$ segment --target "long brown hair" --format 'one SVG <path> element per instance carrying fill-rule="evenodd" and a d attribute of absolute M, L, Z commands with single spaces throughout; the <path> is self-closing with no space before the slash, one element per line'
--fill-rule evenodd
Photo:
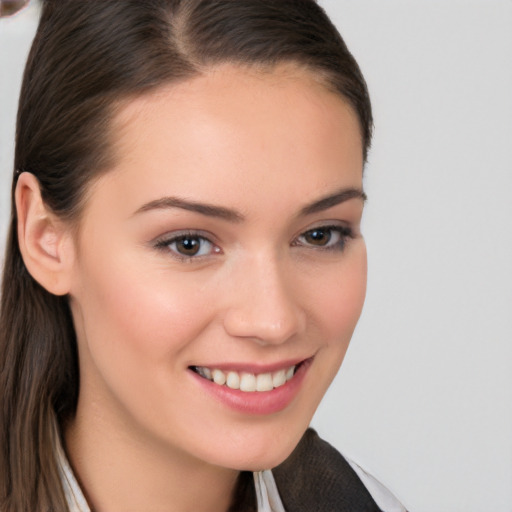
<path fill-rule="evenodd" d="M 367 88 L 358 66 L 335 27 L 314 0 L 44 0 L 41 18 L 26 66 L 19 104 L 12 192 L 13 196 L 18 172 L 32 172 L 39 181 L 43 200 L 52 211 L 67 221 L 77 222 L 85 201 L 87 185 L 111 166 L 110 122 L 120 101 L 143 94 L 165 84 L 186 80 L 218 64 L 227 63 L 268 68 L 282 62 L 294 62 L 318 76 L 326 86 L 342 95 L 359 117 L 364 158 L 371 142 L 372 117 Z M 54 454 L 58 435 L 54 427 L 72 417 L 76 408 L 79 386 L 78 359 L 74 329 L 67 298 L 52 295 L 39 285 L 27 271 L 18 248 L 16 211 L 13 205 L 3 276 L 0 319 L 0 510 L 16 512 L 66 511 L 67 507 Z"/>

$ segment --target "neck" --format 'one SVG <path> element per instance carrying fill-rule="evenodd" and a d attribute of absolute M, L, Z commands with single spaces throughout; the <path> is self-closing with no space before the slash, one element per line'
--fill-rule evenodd
<path fill-rule="evenodd" d="M 229 508 L 239 472 L 211 465 L 192 456 L 175 447 L 171 447 L 140 432 L 127 431 L 126 422 L 116 420 L 111 416 L 105 417 L 104 408 L 100 416 L 79 402 L 77 414 L 64 430 L 66 449 L 71 465 L 93 512 L 121 511 L 170 512 L 226 512 Z"/>

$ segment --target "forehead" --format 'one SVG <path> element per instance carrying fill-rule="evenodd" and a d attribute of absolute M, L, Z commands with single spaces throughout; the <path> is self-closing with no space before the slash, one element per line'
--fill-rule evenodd
<path fill-rule="evenodd" d="M 144 96 L 128 101 L 117 113 L 112 127 L 115 144 L 115 165 L 109 179 L 118 180 L 117 187 L 124 187 L 127 199 L 134 190 L 141 200 L 152 201 L 156 193 L 209 198 L 213 190 L 223 202 L 239 202 L 242 210 L 248 206 L 240 203 L 262 189 L 262 183 L 272 181 L 272 189 L 280 194 L 281 199 L 302 196 L 308 187 L 320 194 L 342 186 L 360 186 L 363 166 L 361 137 L 358 120 L 352 109 L 341 96 L 332 92 L 309 72 L 289 65 L 263 71 L 224 65 L 187 81 L 161 88 Z M 229 194 L 230 190 L 244 182 L 244 195 Z"/>

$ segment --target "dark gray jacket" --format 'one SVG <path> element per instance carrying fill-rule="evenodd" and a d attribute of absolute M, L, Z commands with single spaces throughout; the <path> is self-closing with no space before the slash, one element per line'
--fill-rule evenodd
<path fill-rule="evenodd" d="M 308 429 L 292 454 L 280 465 L 272 470 L 283 504 L 287 512 L 382 512 L 358 476 L 341 454 L 328 443 L 322 440 L 313 429 Z M 257 508 L 252 473 L 244 472 L 240 477 L 238 488 L 230 512 L 256 512 Z"/>

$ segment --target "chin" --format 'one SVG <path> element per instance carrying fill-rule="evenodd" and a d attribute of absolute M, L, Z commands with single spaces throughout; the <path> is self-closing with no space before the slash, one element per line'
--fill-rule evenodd
<path fill-rule="evenodd" d="M 300 430 L 291 429 L 271 434 L 268 436 L 248 436 L 245 442 L 231 444 L 231 449 L 229 454 L 225 452 L 225 455 L 229 456 L 229 460 L 223 459 L 221 465 L 242 471 L 260 471 L 274 468 L 286 460 L 294 450 L 301 439 L 307 427 Z"/>
<path fill-rule="evenodd" d="M 254 472 L 272 469 L 278 466 L 286 460 L 291 454 L 297 445 L 299 443 L 296 443 L 288 450 L 273 454 L 267 453 L 261 455 L 263 456 L 255 458 L 249 463 L 237 469 L 241 471 L 249 471 Z"/>

